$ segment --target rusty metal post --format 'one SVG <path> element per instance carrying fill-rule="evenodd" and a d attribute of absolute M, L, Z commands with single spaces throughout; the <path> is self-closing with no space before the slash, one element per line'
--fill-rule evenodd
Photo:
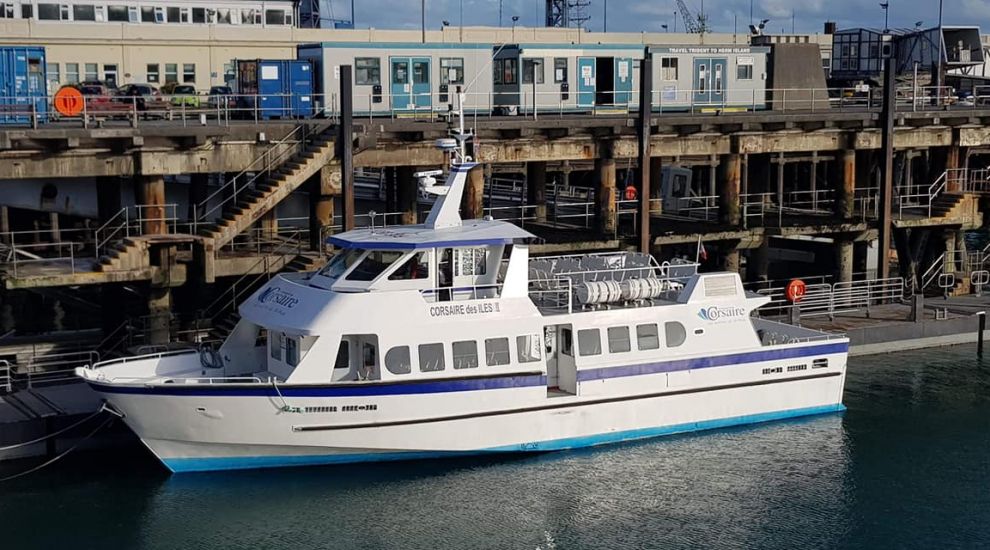
<path fill-rule="evenodd" d="M 613 235 L 617 229 L 617 199 L 616 176 L 616 165 L 613 152 L 613 143 L 609 141 L 602 141 L 599 146 L 599 156 L 595 161 L 595 170 L 596 182 L 595 199 L 597 227 L 602 234 Z"/>
<path fill-rule="evenodd" d="M 355 224 L 353 149 L 353 102 L 352 69 L 351 65 L 340 65 L 340 109 L 341 113 L 336 145 L 337 155 L 340 160 L 343 216 L 343 230 L 348 231 L 354 228 Z"/>
<path fill-rule="evenodd" d="M 483 165 L 477 165 L 468 172 L 466 183 L 466 187 L 462 199 L 461 211 L 463 219 L 481 219 L 484 215 L 484 169 Z"/>
<path fill-rule="evenodd" d="M 546 162 L 542 161 L 531 161 L 526 163 L 527 177 L 526 181 L 527 199 L 527 205 L 534 207 L 533 212 L 534 216 L 538 222 L 546 222 L 546 186 L 547 178 Z M 523 212 L 523 218 L 525 218 L 525 212 Z"/>
<path fill-rule="evenodd" d="M 721 158 L 720 167 L 722 174 L 720 185 L 718 192 L 719 200 L 720 219 L 721 223 L 735 227 L 741 224 L 741 212 L 740 197 L 742 162 L 741 155 L 737 153 L 731 153 Z"/>
<path fill-rule="evenodd" d="M 647 49 L 640 65 L 639 129 L 638 127 L 639 149 L 640 185 L 638 221 L 639 251 L 645 254 L 649 254 L 651 250 L 651 199 L 653 192 L 651 188 L 651 171 L 652 167 L 651 148 L 652 104 L 652 57 Z"/>
<path fill-rule="evenodd" d="M 892 41 L 891 46 L 892 53 L 889 59 L 885 60 L 882 119 L 881 152 L 883 156 L 881 163 L 879 239 L 879 251 L 876 277 L 883 279 L 889 278 L 889 261 L 893 229 L 892 214 L 894 154 L 893 139 L 896 108 L 895 98 L 897 53 L 898 45 L 897 41 Z"/>

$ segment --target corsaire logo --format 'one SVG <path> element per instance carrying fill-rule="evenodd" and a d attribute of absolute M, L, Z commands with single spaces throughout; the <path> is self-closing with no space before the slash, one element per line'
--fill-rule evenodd
<path fill-rule="evenodd" d="M 698 313 L 699 317 L 704 320 L 713 322 L 715 321 L 732 319 L 746 316 L 746 309 L 732 306 L 711 306 L 709 307 L 700 309 Z"/>
<path fill-rule="evenodd" d="M 281 290 L 278 286 L 268 288 L 258 296 L 258 302 L 264 304 L 273 303 L 289 309 L 293 308 L 300 301 L 291 294 Z"/>

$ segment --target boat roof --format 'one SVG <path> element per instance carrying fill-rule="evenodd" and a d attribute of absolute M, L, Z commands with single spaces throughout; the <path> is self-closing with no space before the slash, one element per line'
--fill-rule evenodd
<path fill-rule="evenodd" d="M 480 246 L 512 244 L 517 240 L 535 238 L 534 235 L 508 222 L 482 219 L 483 220 L 464 220 L 460 226 L 435 229 L 422 224 L 416 225 L 357 229 L 332 236 L 327 240 L 332 245 L 343 248 L 385 249 L 398 250 L 426 249 L 445 247 Z"/>

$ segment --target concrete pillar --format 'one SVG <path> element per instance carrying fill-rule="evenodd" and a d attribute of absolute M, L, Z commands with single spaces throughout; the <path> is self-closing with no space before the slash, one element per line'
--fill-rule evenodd
<path fill-rule="evenodd" d="M 752 250 L 747 267 L 747 279 L 751 282 L 765 281 L 769 280 L 769 257 L 770 239 L 764 236 L 760 246 Z"/>
<path fill-rule="evenodd" d="M 844 150 L 840 154 L 837 160 L 839 165 L 835 173 L 835 192 L 836 196 L 835 207 L 835 212 L 836 216 L 842 219 L 851 219 L 854 214 L 854 200 L 856 181 L 856 150 Z"/>
<path fill-rule="evenodd" d="M 151 287 L 148 296 L 148 344 L 154 345 L 167 344 L 170 340 L 171 300 L 171 290 L 167 287 Z"/>
<path fill-rule="evenodd" d="M 397 168 L 397 210 L 402 213 L 402 224 L 406 225 L 410 225 L 418 223 L 418 184 L 416 180 L 413 176 L 416 168 L 408 166 L 402 166 Z"/>
<path fill-rule="evenodd" d="M 943 230 L 943 237 L 945 249 L 944 273 L 954 273 L 956 270 L 955 256 L 956 258 L 956 231 L 949 229 Z"/>
<path fill-rule="evenodd" d="M 602 143 L 600 157 L 595 160 L 595 168 L 596 190 L 595 195 L 597 226 L 599 231 L 605 234 L 614 234 L 617 229 L 617 210 L 616 165 L 612 153 L 611 143 Z"/>
<path fill-rule="evenodd" d="M 464 193 L 462 197 L 461 212 L 462 219 L 481 219 L 484 215 L 484 194 L 485 170 L 483 165 L 478 165 L 468 172 Z"/>
<path fill-rule="evenodd" d="M 167 227 L 165 201 L 165 186 L 164 177 L 160 175 L 145 176 L 140 174 L 137 178 L 137 203 L 140 207 L 136 213 L 142 220 L 142 229 L 144 234 L 153 235 L 167 234 Z"/>
<path fill-rule="evenodd" d="M 723 244 L 720 248 L 721 252 L 720 263 L 721 270 L 728 272 L 739 273 L 740 269 L 740 252 L 734 243 L 730 244 Z"/>
<path fill-rule="evenodd" d="M 537 206 L 531 211 L 538 222 L 545 222 L 547 214 L 546 203 L 546 189 L 547 177 L 546 162 L 529 162 L 527 165 L 527 204 Z"/>
<path fill-rule="evenodd" d="M 7 244 L 10 244 L 9 234 L 10 230 L 9 210 L 7 206 L 3 205 L 0 208 L 0 242 Z"/>
<path fill-rule="evenodd" d="M 334 213 L 334 196 L 335 190 L 332 177 L 333 169 L 328 164 L 315 173 L 305 185 L 309 188 L 310 196 L 309 239 L 310 249 L 318 252 L 323 250 L 324 229 L 332 225 Z M 277 222 L 274 222 L 274 231 L 277 232 Z M 263 228 L 266 220 L 262 219 Z M 269 213 L 274 214 L 275 208 Z"/>
<path fill-rule="evenodd" d="M 946 170 L 956 170 L 962 167 L 961 156 L 961 149 L 959 145 L 954 143 L 946 148 Z M 946 190 L 950 192 L 962 192 L 962 178 L 954 177 L 948 180 L 949 185 L 948 185 Z"/>
<path fill-rule="evenodd" d="M 719 196 L 719 218 L 722 223 L 733 226 L 740 226 L 741 216 L 740 195 L 742 166 L 740 154 L 733 153 L 722 156 L 720 164 L 721 180 L 717 195 Z"/>
<path fill-rule="evenodd" d="M 386 212 L 395 212 L 397 207 L 396 204 L 396 190 L 397 172 L 395 168 L 384 168 L 384 183 L 385 205 Z"/>
<path fill-rule="evenodd" d="M 849 282 L 853 280 L 854 266 L 854 242 L 849 239 L 835 238 L 836 264 L 836 280 L 839 282 Z"/>
<path fill-rule="evenodd" d="M 202 215 L 199 211 L 202 208 L 198 205 L 206 200 L 209 195 L 209 174 L 201 173 L 197 173 L 190 176 L 190 183 L 188 195 L 189 209 L 188 216 L 190 220 Z"/>
<path fill-rule="evenodd" d="M 49 212 L 49 225 L 50 237 L 53 242 L 60 242 L 60 233 L 59 214 L 56 212 Z"/>

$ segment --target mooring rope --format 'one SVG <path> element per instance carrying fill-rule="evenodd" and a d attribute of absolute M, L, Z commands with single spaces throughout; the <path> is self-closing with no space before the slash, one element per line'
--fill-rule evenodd
<path fill-rule="evenodd" d="M 39 443 L 62 434 L 82 424 L 104 412 L 110 412 L 105 405 L 92 414 L 76 422 L 71 425 L 54 432 L 29 441 L 8 446 L 0 447 L 0 452 L 12 450 Z"/>
<path fill-rule="evenodd" d="M 25 471 L 12 475 L 6 477 L 0 478 L 0 483 L 10 481 L 30 474 L 38 471 L 54 463 L 75 450 L 78 446 L 92 438 L 95 434 L 108 425 L 115 419 L 111 416 L 93 430 L 82 439 L 77 442 L 71 447 L 62 453 L 52 458 L 45 462 Z M 102 409 L 97 412 L 102 412 Z"/>

